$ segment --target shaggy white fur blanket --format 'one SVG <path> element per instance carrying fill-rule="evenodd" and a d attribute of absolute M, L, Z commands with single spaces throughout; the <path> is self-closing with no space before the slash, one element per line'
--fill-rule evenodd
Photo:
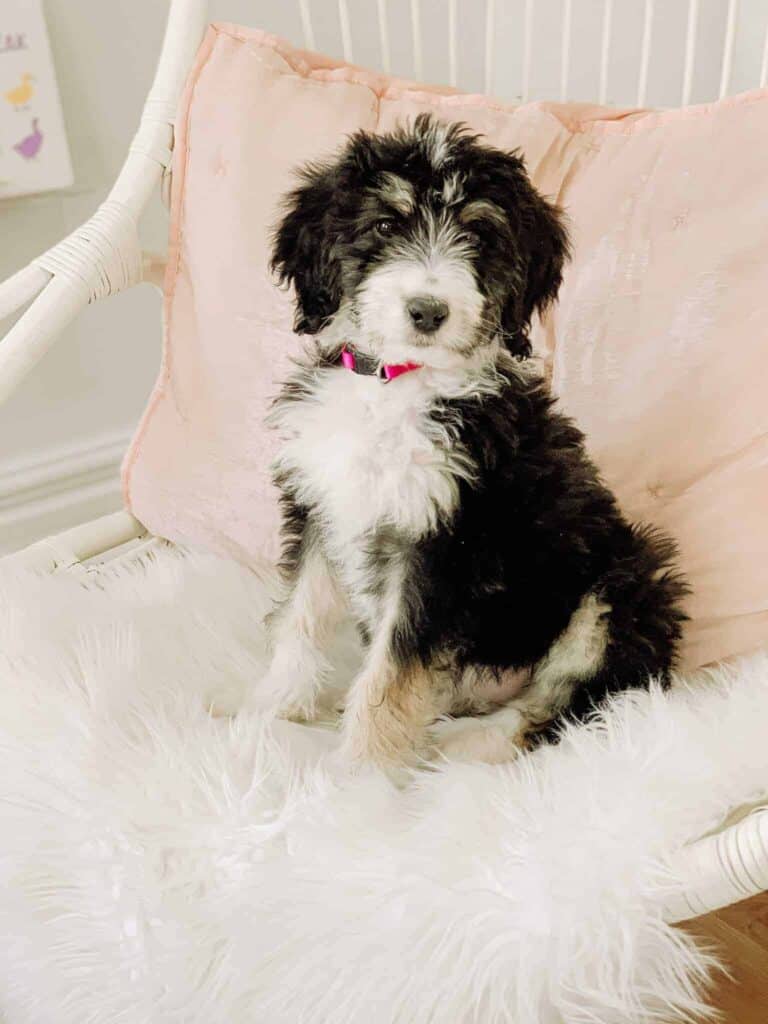
<path fill-rule="evenodd" d="M 374 774 L 340 783 L 323 770 L 324 755 L 335 743 L 334 731 L 281 723 L 269 727 L 255 715 L 214 719 L 205 710 L 210 701 L 238 703 L 243 686 L 256 684 L 263 669 L 261 618 L 270 599 L 263 580 L 232 563 L 167 550 L 145 567 L 122 568 L 97 576 L 3 576 L 0 585 L 2 799 L 0 803 L 0 1010 L 7 1024 L 471 1024 L 617 1024 L 680 1020 L 703 1009 L 696 993 L 710 962 L 685 933 L 661 922 L 660 899 L 680 885 L 664 864 L 678 846 L 716 825 L 734 806 L 763 797 L 767 786 L 768 659 L 760 656 L 666 697 L 658 692 L 620 699 L 599 724 L 571 731 L 560 745 L 503 766 L 455 764 L 420 774 L 404 792 Z"/>

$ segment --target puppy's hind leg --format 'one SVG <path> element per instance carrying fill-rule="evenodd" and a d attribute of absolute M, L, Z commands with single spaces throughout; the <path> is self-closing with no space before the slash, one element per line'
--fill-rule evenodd
<path fill-rule="evenodd" d="M 430 731 L 437 752 L 450 761 L 473 762 L 495 764 L 514 760 L 524 748 L 526 734 L 530 724 L 519 709 L 510 704 L 480 717 L 446 718 L 436 722 Z"/>
<path fill-rule="evenodd" d="M 297 720 L 311 720 L 316 717 L 318 700 L 325 679 L 331 667 L 325 654 L 333 633 L 346 612 L 346 603 L 334 573 L 312 532 L 307 529 L 302 541 L 288 596 L 270 617 L 269 626 L 272 657 L 266 677 L 255 687 L 249 705 L 273 712 L 279 717 Z"/>
<path fill-rule="evenodd" d="M 648 687 L 651 680 L 665 687 L 669 684 L 685 620 L 684 601 L 690 589 L 675 567 L 675 544 L 650 527 L 632 528 L 633 550 L 598 581 L 602 604 L 607 609 L 602 618 L 606 639 L 603 656 L 595 662 L 593 669 L 572 692 L 570 700 L 560 716 L 576 721 L 587 719 L 606 698 L 625 690 Z M 549 739 L 559 726 L 556 720 L 542 734 Z"/>
<path fill-rule="evenodd" d="M 437 749 L 450 760 L 477 761 L 492 763 L 513 760 L 542 730 L 551 734 L 560 715 L 573 706 L 575 696 L 604 671 L 608 640 L 610 607 L 592 594 L 587 594 L 573 614 L 567 627 L 554 642 L 545 656 L 533 667 L 530 682 L 520 693 L 499 710 L 478 718 L 460 718 L 438 723 L 434 731 Z"/>

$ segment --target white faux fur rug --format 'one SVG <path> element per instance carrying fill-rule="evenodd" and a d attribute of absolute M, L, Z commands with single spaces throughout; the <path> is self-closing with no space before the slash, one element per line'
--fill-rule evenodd
<path fill-rule="evenodd" d="M 507 766 L 450 765 L 422 776 L 404 793 L 373 774 L 338 785 L 323 771 L 323 754 L 335 744 L 335 733 L 279 722 L 271 731 L 256 717 L 212 718 L 204 710 L 211 699 L 236 705 L 244 685 L 256 684 L 263 669 L 261 618 L 270 599 L 259 578 L 230 563 L 168 551 L 146 568 L 115 571 L 111 577 L 2 577 L 0 589 L 2 799 L 0 803 L 0 1012 L 6 1024 L 523 1024 L 671 1022 L 702 1010 L 695 991 L 709 963 L 684 933 L 661 923 L 660 900 L 678 884 L 664 868 L 664 856 L 768 789 L 768 659 L 762 655 L 667 698 L 657 693 L 620 700 L 600 726 L 572 731 L 561 744 Z"/>

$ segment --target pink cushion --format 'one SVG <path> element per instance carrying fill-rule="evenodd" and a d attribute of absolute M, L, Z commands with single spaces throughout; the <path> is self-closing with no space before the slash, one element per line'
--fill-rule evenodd
<path fill-rule="evenodd" d="M 270 230 L 295 165 L 332 152 L 353 129 L 387 130 L 404 116 L 429 108 L 445 119 L 466 121 L 500 147 L 522 149 L 536 185 L 567 208 L 575 249 L 558 306 L 536 333 L 536 343 L 551 359 L 554 387 L 588 436 L 591 451 L 629 514 L 667 527 L 680 541 L 683 566 L 694 586 L 683 661 L 687 668 L 756 648 L 768 636 L 768 400 L 768 245 L 768 91 L 754 92 L 712 105 L 659 114 L 534 103 L 512 109 L 480 96 L 466 96 L 388 78 L 297 50 L 263 33 L 221 24 L 210 28 L 185 92 L 177 133 L 163 367 L 124 467 L 125 497 L 134 514 L 158 535 L 202 545 L 253 564 L 276 555 L 277 513 L 268 471 L 274 440 L 262 429 L 262 415 L 300 342 L 291 334 L 290 296 L 276 288 L 267 271 Z"/>

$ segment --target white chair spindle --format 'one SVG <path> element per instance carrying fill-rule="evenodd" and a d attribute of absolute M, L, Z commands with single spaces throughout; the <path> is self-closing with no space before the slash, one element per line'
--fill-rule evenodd
<path fill-rule="evenodd" d="M 719 98 L 726 97 L 731 75 L 734 42 L 738 10 L 738 0 L 729 0 L 726 31 L 723 51 Z"/>
<path fill-rule="evenodd" d="M 421 23 L 420 0 L 411 0 L 411 25 L 412 31 L 413 53 L 414 71 L 416 79 L 421 80 L 423 77 L 423 54 L 421 30 Z"/>
<path fill-rule="evenodd" d="M 448 11 L 448 31 L 449 53 L 449 84 L 453 87 L 457 87 L 457 70 L 458 66 L 457 51 L 457 0 L 449 0 Z"/>
<path fill-rule="evenodd" d="M 522 98 L 524 102 L 528 99 L 530 92 L 530 78 L 532 55 L 533 23 L 533 0 L 525 0 L 524 26 L 523 33 L 523 57 L 522 80 Z"/>
<path fill-rule="evenodd" d="M 767 21 L 765 33 L 759 85 L 763 89 L 768 83 L 768 23 Z"/>
<path fill-rule="evenodd" d="M 563 0 L 563 13 L 561 47 L 560 90 L 560 102 L 566 102 L 568 94 L 569 73 L 571 42 L 572 8 L 572 0 Z"/>
<path fill-rule="evenodd" d="M 674 875 L 685 880 L 685 890 L 665 903 L 664 919 L 671 923 L 688 920 L 732 904 L 766 890 L 768 886 L 768 806 L 757 809 L 744 819 L 721 832 L 709 835 L 680 850 L 671 858 L 670 867 Z"/>
<path fill-rule="evenodd" d="M 349 63 L 353 63 L 353 58 L 351 30 L 348 5 L 347 0 L 338 0 L 338 11 L 342 40 L 344 59 Z"/>
<path fill-rule="evenodd" d="M 383 70 L 388 74 L 391 70 L 391 57 L 389 35 L 388 19 L 387 0 L 377 0 L 379 33 L 382 64 Z"/>
<path fill-rule="evenodd" d="M 492 93 L 493 79 L 493 51 L 495 19 L 495 0 L 486 0 L 485 41 L 485 67 L 484 90 L 486 94 Z"/>
<path fill-rule="evenodd" d="M 316 48 L 310 9 L 310 5 L 309 0 L 299 0 L 304 45 L 306 49 L 313 50 Z"/>
<path fill-rule="evenodd" d="M 644 107 L 647 91 L 648 73 L 650 58 L 654 11 L 654 0 L 645 0 L 644 19 L 637 98 L 637 107 Z"/>
<path fill-rule="evenodd" d="M 604 0 L 602 32 L 600 66 L 599 97 L 599 104 L 604 105 L 607 100 L 608 73 L 613 5 L 613 0 Z"/>
<path fill-rule="evenodd" d="M 691 103 L 693 76 L 695 66 L 696 44 L 698 22 L 699 0 L 689 0 L 685 49 L 685 59 L 681 102 L 684 107 Z"/>

